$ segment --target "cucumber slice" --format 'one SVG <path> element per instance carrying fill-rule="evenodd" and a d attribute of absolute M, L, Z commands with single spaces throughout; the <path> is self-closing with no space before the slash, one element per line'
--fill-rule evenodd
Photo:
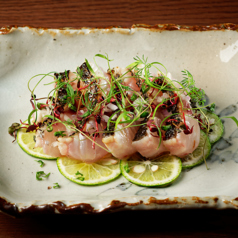
<path fill-rule="evenodd" d="M 181 159 L 182 163 L 182 168 L 184 169 L 193 167 L 198 165 L 202 163 L 209 156 L 211 149 L 211 144 L 208 136 L 201 130 L 200 131 L 200 141 L 198 147 L 190 154 Z"/>
<path fill-rule="evenodd" d="M 224 132 L 224 127 L 222 122 L 220 118 L 215 114 L 211 112 L 206 111 L 208 110 L 203 110 L 204 113 L 207 118 L 211 123 L 210 130 L 208 134 L 208 136 L 210 140 L 211 143 L 213 144 L 219 140 L 222 136 Z M 201 119 L 205 119 L 204 115 L 201 112 Z M 206 131 L 204 130 L 203 130 L 204 132 Z"/>

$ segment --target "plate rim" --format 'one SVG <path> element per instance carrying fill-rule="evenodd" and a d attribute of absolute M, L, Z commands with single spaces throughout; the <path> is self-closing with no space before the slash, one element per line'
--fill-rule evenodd
<path fill-rule="evenodd" d="M 127 202 L 119 200 L 113 200 L 106 206 L 100 209 L 96 209 L 89 203 L 78 203 L 67 205 L 62 201 L 56 201 L 48 203 L 45 203 L 38 205 L 33 204 L 26 206 L 19 207 L 16 203 L 12 203 L 3 197 L 0 197 L 0 212 L 1 212 L 14 217 L 22 217 L 28 215 L 55 214 L 72 214 L 76 215 L 83 214 L 105 214 L 122 211 L 129 210 L 154 210 L 187 209 L 211 209 L 211 208 L 219 210 L 231 208 L 238 209 L 238 197 L 235 198 L 229 197 L 218 196 L 210 197 L 187 196 L 183 197 L 169 197 L 158 199 L 152 196 L 147 196 L 147 200 L 144 196 L 137 196 L 138 200 L 135 202 Z"/>
<path fill-rule="evenodd" d="M 174 30 L 183 31 L 222 31 L 227 30 L 238 31 L 238 24 L 232 23 L 223 23 L 207 25 L 193 25 L 173 24 L 175 23 L 167 24 L 156 24 L 152 25 L 140 23 L 141 24 L 134 24 L 130 27 L 115 26 L 99 27 L 57 27 L 51 27 L 53 28 L 47 27 L 35 27 L 28 25 L 19 26 L 17 25 L 6 25 L 0 26 L 0 35 L 3 34 L 8 34 L 20 28 L 27 28 L 38 31 L 41 30 L 58 30 L 62 31 L 71 30 L 81 30 L 85 29 L 94 30 L 101 30 L 106 29 L 104 30 L 119 29 L 145 29 L 155 31 L 176 31 Z"/>

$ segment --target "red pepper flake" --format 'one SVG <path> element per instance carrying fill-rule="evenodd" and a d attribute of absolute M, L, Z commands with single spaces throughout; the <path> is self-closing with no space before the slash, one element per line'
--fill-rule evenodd
<path fill-rule="evenodd" d="M 111 102 L 115 102 L 117 100 L 115 98 L 111 98 L 110 101 Z"/>

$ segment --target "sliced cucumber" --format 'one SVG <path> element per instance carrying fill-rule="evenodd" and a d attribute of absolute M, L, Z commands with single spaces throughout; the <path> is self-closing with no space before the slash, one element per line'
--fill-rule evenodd
<path fill-rule="evenodd" d="M 200 141 L 198 146 L 192 153 L 181 159 L 182 163 L 182 169 L 189 168 L 196 166 L 200 164 L 209 156 L 211 149 L 211 144 L 208 136 L 201 130 L 200 131 Z"/>
<path fill-rule="evenodd" d="M 224 127 L 222 122 L 220 118 L 215 114 L 211 112 L 209 112 L 206 110 L 201 111 L 204 112 L 205 115 L 211 124 L 209 133 L 208 134 L 210 141 L 213 144 L 219 140 L 222 136 L 224 131 Z M 201 114 L 201 118 L 206 120 L 202 112 Z M 206 131 L 204 130 L 203 130 L 204 132 Z"/>

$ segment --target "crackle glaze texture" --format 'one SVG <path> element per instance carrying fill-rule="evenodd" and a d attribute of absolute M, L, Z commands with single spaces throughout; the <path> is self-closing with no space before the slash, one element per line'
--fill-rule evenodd
<path fill-rule="evenodd" d="M 32 107 L 29 102 L 30 94 L 27 87 L 28 80 L 35 75 L 55 71 L 74 70 L 83 63 L 85 58 L 92 62 L 95 54 L 99 53 L 103 54 L 107 53 L 112 60 L 111 65 L 124 67 L 131 63 L 135 56 L 146 56 L 150 62 L 157 61 L 163 63 L 172 76 L 178 80 L 182 79 L 182 70 L 186 69 L 190 71 L 196 81 L 197 85 L 205 90 L 210 102 L 215 102 L 217 106 L 216 113 L 220 116 L 238 116 L 237 108 L 238 104 L 237 88 L 238 40 L 237 26 L 224 26 L 194 28 L 161 26 L 154 27 L 140 26 L 129 29 L 116 28 L 102 29 L 57 30 L 25 28 L 6 28 L 0 30 L 0 90 L 1 110 L 0 117 L 1 121 L 0 128 L 1 133 L 0 142 L 0 210 L 13 215 L 32 213 L 92 213 L 109 212 L 127 209 L 156 209 L 209 207 L 218 208 L 238 208 L 238 130 L 235 123 L 231 120 L 224 117 L 225 132 L 221 140 L 213 146 L 211 155 L 207 162 L 208 170 L 204 164 L 189 170 L 183 171 L 178 180 L 170 186 L 165 188 L 146 188 L 137 186 L 130 183 L 122 176 L 114 181 L 102 186 L 88 187 L 77 185 L 63 177 L 58 170 L 55 161 L 46 161 L 44 168 L 40 168 L 35 159 L 24 153 L 16 143 L 12 143 L 13 138 L 9 136 L 7 130 L 11 123 L 26 119 Z M 47 90 L 51 89 L 52 85 L 42 86 L 50 80 L 46 78 L 36 91 L 37 97 L 45 96 Z M 43 181 L 36 181 L 35 174 L 40 170 L 51 173 L 50 177 Z M 61 185 L 61 189 L 47 189 L 56 182 Z M 107 69 L 105 61 L 98 59 L 97 64 Z"/>

